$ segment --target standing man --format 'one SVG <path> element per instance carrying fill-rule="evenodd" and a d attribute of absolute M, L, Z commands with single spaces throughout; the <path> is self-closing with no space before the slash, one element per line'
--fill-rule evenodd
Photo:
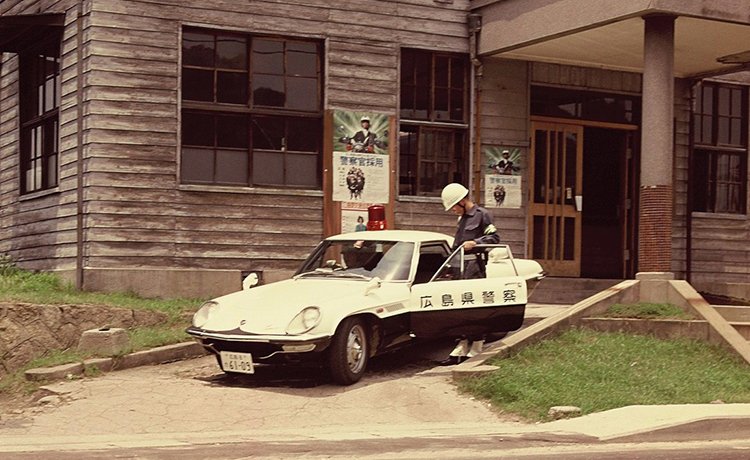
<path fill-rule="evenodd" d="M 462 245 L 465 253 L 475 255 L 474 259 L 467 260 L 464 269 L 464 278 L 482 278 L 486 276 L 484 262 L 481 258 L 481 254 L 473 252 L 477 244 L 492 244 L 499 243 L 500 239 L 489 212 L 469 199 L 469 190 L 461 184 L 451 183 L 442 189 L 441 197 L 445 210 L 454 212 L 459 218 L 453 245 L 453 251 Z M 484 344 L 484 337 L 466 337 L 461 339 L 447 359 L 441 362 L 442 365 L 451 365 L 458 364 L 480 353 Z"/>

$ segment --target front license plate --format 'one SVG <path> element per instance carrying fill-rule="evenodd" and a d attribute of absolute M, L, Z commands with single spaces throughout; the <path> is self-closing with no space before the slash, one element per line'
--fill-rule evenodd
<path fill-rule="evenodd" d="M 220 356 L 223 369 L 228 372 L 233 372 L 250 374 L 254 374 L 254 367 L 251 353 L 244 353 L 221 351 Z"/>

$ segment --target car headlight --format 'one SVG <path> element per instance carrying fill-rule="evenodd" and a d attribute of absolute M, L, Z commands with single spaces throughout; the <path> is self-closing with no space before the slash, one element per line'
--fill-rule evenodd
<path fill-rule="evenodd" d="M 302 334 L 309 331 L 318 325 L 321 319 L 320 308 L 313 306 L 305 308 L 292 319 L 286 329 L 286 333 L 294 335 L 298 334 Z"/>
<path fill-rule="evenodd" d="M 204 326 L 209 320 L 213 312 L 218 309 L 218 303 L 214 301 L 208 301 L 203 303 L 196 313 L 193 316 L 192 324 L 196 327 L 200 328 Z"/>

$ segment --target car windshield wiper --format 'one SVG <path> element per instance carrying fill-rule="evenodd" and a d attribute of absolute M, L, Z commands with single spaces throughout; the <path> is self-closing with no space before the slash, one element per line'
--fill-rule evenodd
<path fill-rule="evenodd" d="M 372 277 L 356 273 L 354 273 L 343 271 L 338 271 L 340 272 L 335 272 L 334 271 L 333 276 L 338 277 L 347 277 L 361 279 L 369 280 L 373 278 Z"/>
<path fill-rule="evenodd" d="M 295 276 L 295 278 L 297 278 L 309 276 L 329 276 L 333 274 L 333 270 L 326 268 L 317 268 L 313 271 L 311 271 L 305 272 Z"/>

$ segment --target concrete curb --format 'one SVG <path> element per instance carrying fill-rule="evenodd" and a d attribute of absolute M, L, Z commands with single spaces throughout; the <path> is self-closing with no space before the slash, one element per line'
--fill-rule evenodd
<path fill-rule="evenodd" d="M 54 381 L 83 375 L 85 371 L 95 369 L 101 372 L 108 372 L 114 370 L 121 370 L 141 366 L 159 364 L 204 356 L 208 353 L 198 342 L 183 342 L 128 354 L 120 357 L 110 358 L 96 358 L 88 359 L 81 363 L 74 363 L 51 367 L 25 370 L 25 378 L 30 381 Z"/>

